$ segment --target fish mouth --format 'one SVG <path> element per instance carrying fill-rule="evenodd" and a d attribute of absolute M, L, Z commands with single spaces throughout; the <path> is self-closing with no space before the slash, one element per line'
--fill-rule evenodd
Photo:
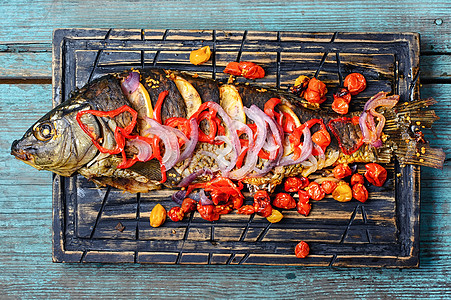
<path fill-rule="evenodd" d="M 16 158 L 25 162 L 33 162 L 34 160 L 34 158 L 31 152 L 34 152 L 35 149 L 32 147 L 30 147 L 23 149 L 20 147 L 19 146 L 19 140 L 15 140 L 12 144 L 11 149 L 11 155 L 15 156 Z"/>

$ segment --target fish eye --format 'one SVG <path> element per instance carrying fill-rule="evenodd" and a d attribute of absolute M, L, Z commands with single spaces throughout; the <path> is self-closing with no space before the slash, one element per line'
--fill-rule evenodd
<path fill-rule="evenodd" d="M 51 139 L 54 135 L 55 134 L 55 130 L 53 124 L 49 122 L 45 122 L 40 124 L 34 128 L 33 133 L 35 137 L 36 138 L 41 141 L 47 141 Z"/>

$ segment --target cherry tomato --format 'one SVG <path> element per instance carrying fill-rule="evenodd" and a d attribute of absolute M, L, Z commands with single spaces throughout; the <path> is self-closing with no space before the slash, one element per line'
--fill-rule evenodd
<path fill-rule="evenodd" d="M 287 192 L 296 192 L 303 188 L 305 188 L 309 183 L 309 179 L 306 177 L 290 177 L 285 180 L 284 189 Z"/>
<path fill-rule="evenodd" d="M 239 209 L 243 204 L 244 198 L 240 196 L 242 195 L 237 195 L 232 197 L 233 207 L 235 209 Z"/>
<path fill-rule="evenodd" d="M 321 188 L 319 184 L 315 182 L 311 182 L 307 188 L 308 195 L 309 195 L 311 199 L 318 201 L 323 199 L 325 197 L 325 193 Z"/>
<path fill-rule="evenodd" d="M 338 179 L 341 179 L 346 177 L 352 175 L 352 171 L 348 165 L 349 164 L 338 164 L 333 170 L 334 177 Z"/>
<path fill-rule="evenodd" d="M 356 183 L 352 188 L 352 194 L 355 199 L 363 203 L 368 199 L 368 192 L 364 185 L 359 183 Z"/>
<path fill-rule="evenodd" d="M 181 207 L 176 206 L 171 208 L 168 213 L 168 216 L 172 221 L 177 222 L 183 220 L 184 216 L 184 212 Z"/>
<path fill-rule="evenodd" d="M 346 77 L 344 81 L 344 87 L 346 87 L 352 95 L 356 95 L 361 92 L 366 88 L 366 80 L 364 76 L 362 74 L 358 73 L 352 73 L 347 76 Z"/>
<path fill-rule="evenodd" d="M 309 213 L 311 209 L 311 207 L 310 203 L 306 202 L 304 202 L 298 201 L 296 208 L 297 208 L 297 212 L 302 215 L 308 216 Z"/>
<path fill-rule="evenodd" d="M 230 62 L 225 69 L 224 72 L 225 73 L 231 74 L 237 76 L 242 76 L 248 79 L 253 79 L 262 78 L 265 76 L 265 72 L 263 68 L 256 64 L 251 62 L 247 62 L 245 61 L 243 62 Z"/>
<path fill-rule="evenodd" d="M 325 94 L 326 96 L 327 90 L 326 85 L 322 82 L 316 78 L 312 78 L 309 82 L 308 86 L 305 92 L 304 93 L 304 99 L 311 103 L 319 103 L 319 104 L 323 103 L 326 99 Z"/>
<path fill-rule="evenodd" d="M 352 191 L 350 186 L 344 181 L 340 181 L 335 189 L 332 193 L 332 197 L 336 200 L 340 202 L 347 202 L 351 200 L 352 198 Z"/>
<path fill-rule="evenodd" d="M 197 203 L 198 202 L 190 198 L 185 198 L 182 203 L 181 208 L 185 214 L 189 213 L 196 210 Z"/>
<path fill-rule="evenodd" d="M 342 98 L 335 98 L 335 94 L 334 96 L 334 100 L 332 104 L 332 109 L 339 114 L 347 114 L 349 109 L 349 104 Z"/>
<path fill-rule="evenodd" d="M 280 222 L 283 218 L 283 214 L 279 211 L 273 208 L 271 214 L 267 217 L 266 217 L 269 222 L 274 223 Z"/>
<path fill-rule="evenodd" d="M 306 89 L 307 89 L 310 78 L 306 76 L 302 75 L 300 75 L 296 80 L 294 86 L 290 87 L 290 92 L 300 97 L 302 97 L 303 96 Z"/>
<path fill-rule="evenodd" d="M 215 211 L 215 207 L 212 205 L 201 205 L 199 202 L 197 205 L 197 209 L 199 213 L 202 218 L 208 221 L 215 221 L 219 219 L 219 214 Z"/>
<path fill-rule="evenodd" d="M 364 178 L 361 174 L 357 173 L 356 173 L 352 175 L 350 183 L 352 187 L 353 186 L 356 184 L 361 183 L 359 184 L 364 184 Z"/>
<path fill-rule="evenodd" d="M 299 196 L 299 202 L 304 203 L 308 203 L 310 198 L 310 197 L 307 191 L 303 190 L 299 190 L 298 194 Z"/>
<path fill-rule="evenodd" d="M 237 212 L 239 214 L 250 215 L 256 212 L 255 211 L 255 210 L 253 205 L 245 205 L 241 207 L 240 207 Z"/>
<path fill-rule="evenodd" d="M 270 203 L 270 199 L 269 195 L 266 191 L 260 190 L 255 193 L 254 198 L 254 209 L 257 214 L 263 217 L 266 217 L 270 215 L 272 211 L 272 207 Z"/>
<path fill-rule="evenodd" d="M 305 258 L 309 253 L 310 249 L 307 243 L 303 241 L 302 241 L 298 243 L 295 248 L 295 253 L 296 257 L 301 258 Z"/>
<path fill-rule="evenodd" d="M 273 206 L 280 208 L 287 209 L 292 209 L 296 207 L 296 202 L 292 196 L 286 193 L 278 193 L 273 201 Z"/>
<path fill-rule="evenodd" d="M 312 135 L 312 141 L 316 144 L 322 148 L 329 146 L 331 139 L 330 135 L 328 131 L 324 129 L 321 129 L 317 131 Z"/>
<path fill-rule="evenodd" d="M 337 183 L 333 181 L 329 180 L 328 180 L 321 182 L 321 189 L 327 194 L 331 194 L 337 186 Z"/>
<path fill-rule="evenodd" d="M 342 88 L 339 90 L 333 95 L 335 101 L 336 98 L 341 98 L 348 104 L 350 103 L 351 99 L 351 95 L 348 89 L 346 88 Z"/>
<path fill-rule="evenodd" d="M 376 163 L 370 163 L 365 165 L 365 167 L 367 170 L 364 175 L 367 180 L 372 184 L 375 186 L 381 187 L 385 182 L 387 178 L 387 172 L 385 168 L 384 168 L 380 165 Z"/>

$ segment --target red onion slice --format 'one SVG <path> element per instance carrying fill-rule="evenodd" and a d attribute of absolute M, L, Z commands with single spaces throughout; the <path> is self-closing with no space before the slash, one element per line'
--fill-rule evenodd
<path fill-rule="evenodd" d="M 262 148 L 265 142 L 267 134 L 267 126 L 265 121 L 258 116 L 255 112 L 251 110 L 246 107 L 244 107 L 245 114 L 249 119 L 253 120 L 256 125 L 257 129 L 255 141 L 252 139 L 253 143 L 249 142 L 249 149 L 245 158 L 244 165 L 239 169 L 233 171 L 229 174 L 229 178 L 239 180 L 245 177 L 249 172 L 253 171 L 258 161 L 258 153 Z M 248 135 L 253 137 L 252 130 Z M 247 125 L 246 127 L 250 129 Z"/>
<path fill-rule="evenodd" d="M 138 151 L 137 157 L 139 161 L 143 162 L 147 161 L 151 158 L 152 154 L 152 147 L 146 142 L 138 138 L 137 138 L 126 141 L 128 142 L 126 143 L 131 146 L 134 146 Z"/>
<path fill-rule="evenodd" d="M 177 187 L 186 187 L 191 184 L 194 180 L 200 176 L 207 175 L 211 175 L 213 174 L 211 170 L 207 169 L 201 169 L 189 175 L 181 180 Z"/>
<path fill-rule="evenodd" d="M 235 127 L 235 123 L 219 104 L 214 102 L 210 102 L 210 104 L 211 108 L 215 109 L 220 117 L 221 117 L 228 131 L 228 135 L 229 137 L 234 151 L 235 149 L 235 155 L 233 155 L 234 160 L 233 158 L 230 162 L 230 165 L 226 168 L 227 172 L 231 170 L 236 164 L 236 161 L 241 151 L 241 146 L 237 132 Z"/>
<path fill-rule="evenodd" d="M 127 95 L 130 94 L 131 94 L 136 91 L 136 90 L 139 86 L 140 82 L 140 74 L 137 72 L 131 71 L 128 75 L 123 81 L 121 84 L 121 86 L 123 93 Z"/>
<path fill-rule="evenodd" d="M 277 164 L 280 160 L 283 154 L 283 148 L 282 137 L 280 127 L 275 121 L 274 119 L 270 117 L 255 105 L 253 105 L 249 108 L 268 124 L 276 143 L 276 144 L 279 148 L 280 149 L 275 160 Z"/>
<path fill-rule="evenodd" d="M 145 134 L 152 134 L 158 136 L 162 141 L 165 147 L 164 154 L 161 163 L 165 168 L 167 170 L 171 169 L 178 161 L 180 157 L 180 151 L 179 147 L 177 134 L 174 133 L 174 128 L 168 126 L 162 125 L 156 121 L 150 118 L 146 117 L 146 121 L 151 127 L 145 130 Z"/>
<path fill-rule="evenodd" d="M 292 154 L 286 157 L 283 157 L 280 161 L 279 166 L 285 166 L 289 165 L 298 164 L 304 161 L 311 155 L 313 147 L 313 143 L 311 138 L 311 134 L 309 128 L 306 126 L 303 131 L 303 144 L 301 149 L 301 153 L 300 157 L 296 160 L 293 160 L 293 155 L 295 154 Z"/>

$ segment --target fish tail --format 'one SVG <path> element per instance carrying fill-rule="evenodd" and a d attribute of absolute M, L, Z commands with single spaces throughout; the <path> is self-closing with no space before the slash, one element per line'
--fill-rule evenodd
<path fill-rule="evenodd" d="M 429 97 L 428 99 L 418 100 L 403 103 L 396 106 L 394 110 L 389 111 L 385 113 L 386 121 L 383 132 L 387 137 L 389 144 L 401 165 L 412 164 L 442 169 L 445 158 L 445 152 L 440 148 L 432 148 L 425 139 L 422 130 L 426 128 L 431 128 L 434 121 L 439 119 L 434 110 L 426 109 L 430 106 L 438 102 Z"/>

